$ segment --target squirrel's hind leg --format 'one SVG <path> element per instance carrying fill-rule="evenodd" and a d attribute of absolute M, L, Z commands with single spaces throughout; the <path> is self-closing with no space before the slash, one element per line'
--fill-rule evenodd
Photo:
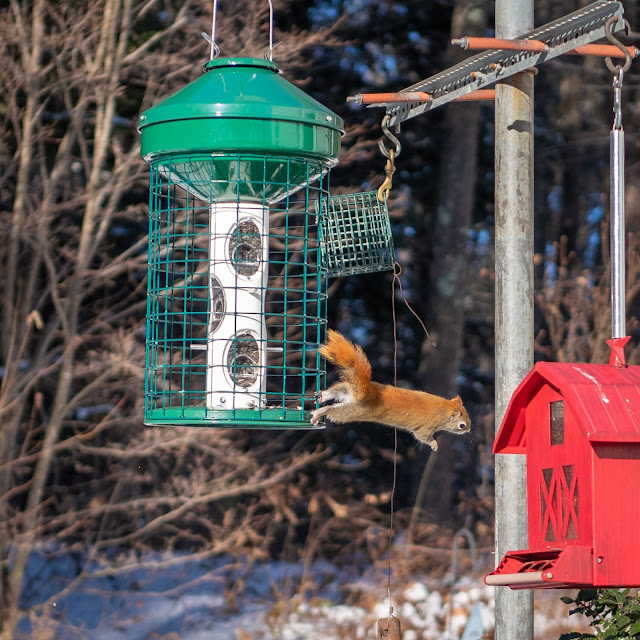
<path fill-rule="evenodd" d="M 345 383 L 338 383 L 333 385 L 319 394 L 319 399 L 321 404 L 329 403 L 333 406 L 348 404 L 354 401 L 349 385 Z"/>
<path fill-rule="evenodd" d="M 319 393 L 319 400 L 321 404 L 325 405 L 311 412 L 311 423 L 315 426 L 319 423 L 320 417 L 331 413 L 336 408 L 353 402 L 353 397 L 349 385 L 345 383 L 338 383 Z"/>

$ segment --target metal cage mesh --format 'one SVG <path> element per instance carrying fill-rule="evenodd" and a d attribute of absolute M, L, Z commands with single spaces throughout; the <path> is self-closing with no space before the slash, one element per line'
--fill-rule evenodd
<path fill-rule="evenodd" d="M 393 269 L 395 259 L 393 242 L 388 211 L 386 201 L 382 202 L 377 198 L 377 191 L 331 196 L 316 203 L 316 210 L 321 221 L 321 243 L 322 261 L 328 276 L 339 276 L 369 273 Z"/>
<path fill-rule="evenodd" d="M 266 428 L 309 428 L 309 411 L 316 407 L 316 391 L 325 387 L 325 370 L 317 350 L 326 330 L 326 279 L 320 267 L 317 218 L 308 212 L 313 201 L 325 199 L 323 165 L 306 160 L 248 155 L 234 156 L 194 155 L 159 159 L 151 164 L 145 403 L 145 424 L 208 425 Z"/>

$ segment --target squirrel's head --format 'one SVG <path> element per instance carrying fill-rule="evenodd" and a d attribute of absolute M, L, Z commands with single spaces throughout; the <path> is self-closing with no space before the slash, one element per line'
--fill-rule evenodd
<path fill-rule="evenodd" d="M 451 400 L 451 407 L 449 411 L 446 430 L 454 433 L 461 434 L 468 433 L 471 428 L 471 422 L 468 413 L 464 407 L 460 397 L 458 396 Z"/>

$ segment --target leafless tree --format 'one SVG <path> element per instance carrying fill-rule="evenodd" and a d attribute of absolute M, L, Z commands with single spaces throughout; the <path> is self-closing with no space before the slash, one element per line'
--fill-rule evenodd
<path fill-rule="evenodd" d="M 11 0 L 0 12 L 0 193 L 1 268 L 0 357 L 2 363 L 0 393 L 0 640 L 12 639 L 20 618 L 19 601 L 29 557 L 38 541 L 56 538 L 58 545 L 90 549 L 89 559 L 98 560 L 103 550 L 186 545 L 197 554 L 212 554 L 268 540 L 269 528 L 267 489 L 284 484 L 304 467 L 324 457 L 324 451 L 279 445 L 278 438 L 252 449 L 242 433 L 142 428 L 146 255 L 146 167 L 141 160 L 135 124 L 140 111 L 195 77 L 209 50 L 200 33 L 211 28 L 211 7 L 195 1 L 114 0 L 80 3 Z M 261 55 L 266 48 L 267 3 L 248 0 L 226 4 L 218 19 L 219 42 L 226 55 Z M 283 39 L 276 56 L 290 65 L 293 76 L 304 80 L 302 49 L 329 42 L 326 30 Z M 35 613 L 47 611 L 48 600 Z M 284 11 L 285 0 L 275 5 Z"/>
<path fill-rule="evenodd" d="M 448 133 L 442 155 L 433 229 L 433 258 L 430 265 L 431 285 L 429 293 L 427 324 L 437 347 L 428 339 L 424 339 L 420 364 L 420 374 L 426 388 L 437 394 L 452 397 L 458 393 L 457 377 L 463 360 L 465 324 L 465 306 L 470 292 L 468 267 L 471 256 L 468 239 L 476 194 L 480 108 L 479 102 L 446 107 L 444 128 Z M 425 466 L 418 487 L 425 487 L 426 475 L 432 474 L 432 481 L 441 489 L 436 493 L 417 495 L 416 504 L 426 509 L 436 520 L 445 521 L 450 517 L 453 492 L 450 475 L 456 453 L 450 446 L 437 453 Z M 451 37 L 456 38 L 466 35 L 483 34 L 487 23 L 487 6 L 483 0 L 459 0 L 455 5 L 452 16 Z M 451 45 L 448 52 L 452 65 L 468 55 Z"/>
<path fill-rule="evenodd" d="M 609 349 L 605 341 L 611 337 L 611 278 L 609 266 L 595 271 L 584 268 L 574 254 L 568 251 L 566 237 L 556 244 L 555 258 L 549 260 L 549 268 L 542 287 L 536 298 L 537 305 L 542 311 L 545 324 L 536 337 L 536 348 L 550 360 L 564 362 L 582 362 L 605 363 L 609 358 Z M 627 233 L 626 250 L 626 284 L 627 334 L 631 335 L 638 325 L 638 304 L 640 300 L 640 233 Z M 637 364 L 640 360 L 640 350 L 636 344 L 630 343 L 625 351 L 628 364 Z M 609 264 L 607 244 L 608 238 L 605 225 L 602 236 L 605 257 L 604 264 Z"/>

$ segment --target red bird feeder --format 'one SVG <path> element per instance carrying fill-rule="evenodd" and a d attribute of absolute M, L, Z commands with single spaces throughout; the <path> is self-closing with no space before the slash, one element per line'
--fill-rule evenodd
<path fill-rule="evenodd" d="M 624 587 L 640 585 L 640 555 L 637 551 L 636 533 L 640 528 L 638 496 L 640 489 L 640 366 L 626 366 L 622 349 L 628 338 L 609 340 L 612 347 L 610 364 L 537 363 L 512 396 L 493 447 L 494 453 L 527 455 L 528 523 L 529 549 L 508 552 L 494 571 L 485 578 L 487 585 L 520 588 Z"/>
<path fill-rule="evenodd" d="M 614 121 L 610 137 L 612 339 L 607 341 L 611 348 L 610 364 L 555 363 L 538 362 L 513 394 L 494 443 L 493 452 L 497 454 L 527 454 L 528 550 L 508 551 L 494 571 L 484 578 L 487 585 L 522 588 L 630 587 L 640 585 L 640 558 L 635 538 L 640 527 L 640 510 L 637 503 L 640 486 L 640 366 L 626 366 L 624 355 L 626 319 L 625 302 L 624 146 L 621 106 L 622 79 L 632 62 L 627 53 L 624 67 L 605 61 L 613 74 L 614 104 Z"/>

